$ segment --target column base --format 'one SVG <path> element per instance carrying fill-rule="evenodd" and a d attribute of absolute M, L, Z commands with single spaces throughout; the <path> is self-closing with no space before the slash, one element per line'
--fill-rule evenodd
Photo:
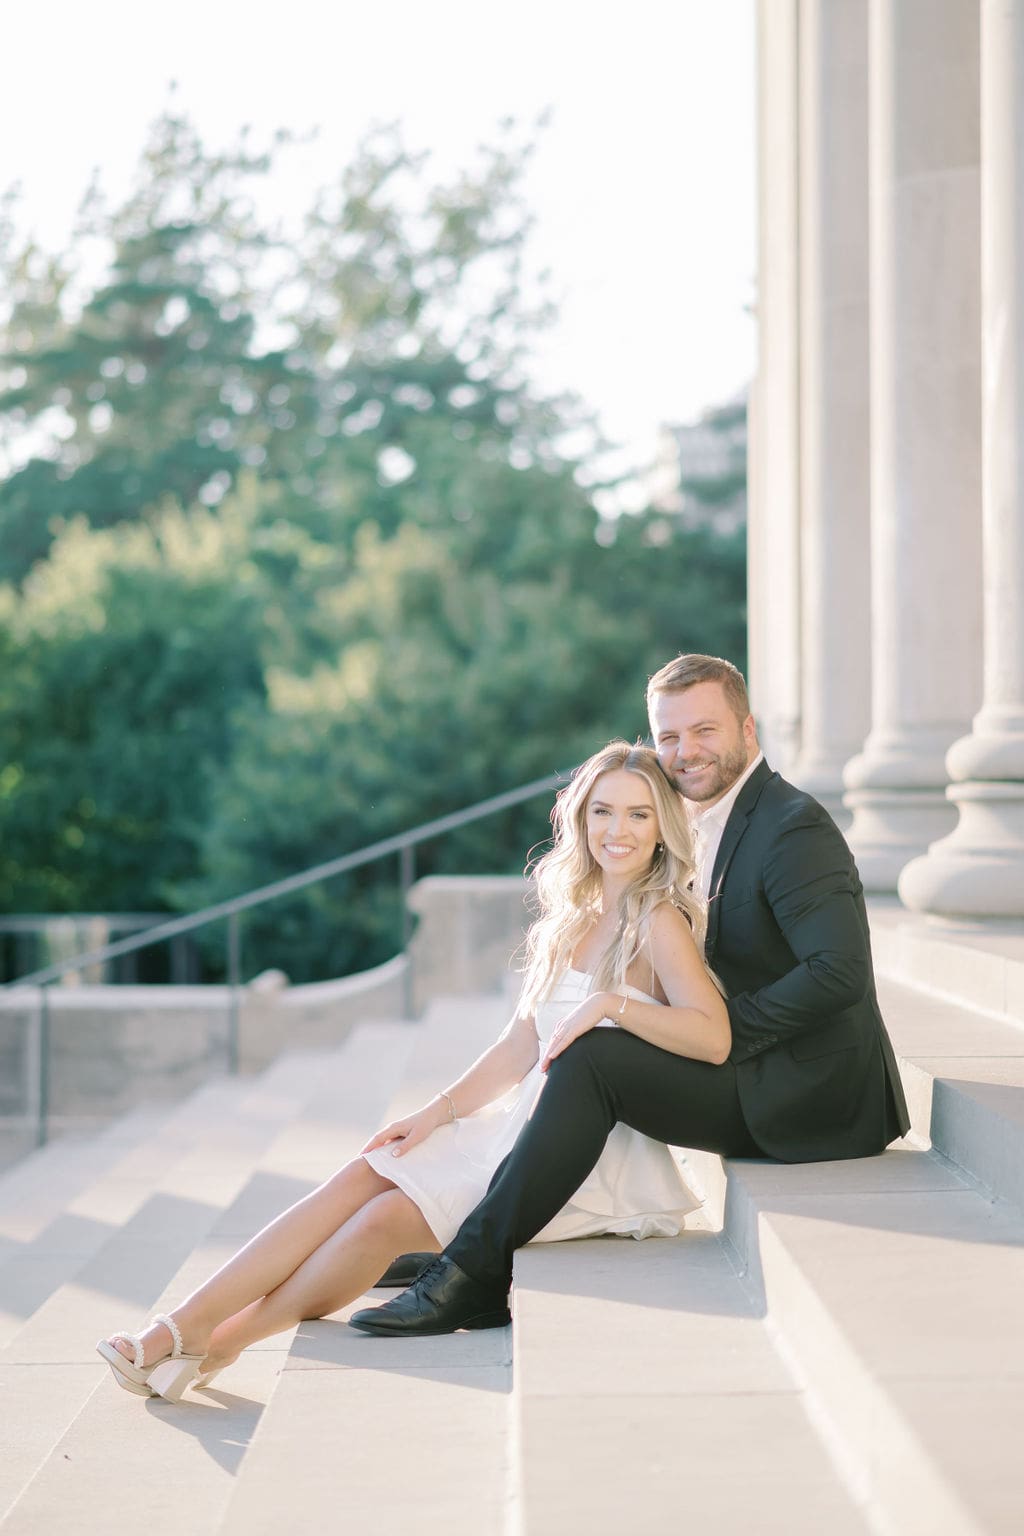
<path fill-rule="evenodd" d="M 865 741 L 863 751 L 848 761 L 843 772 L 844 781 L 850 791 L 930 792 L 944 787 L 947 781 L 946 756 L 951 745 L 963 733 L 963 724 L 950 723 L 943 727 L 919 728 L 904 731 L 876 729 Z"/>
<path fill-rule="evenodd" d="M 878 894 L 896 891 L 900 872 L 909 862 L 923 854 L 930 844 L 950 832 L 955 823 L 956 813 L 941 790 L 902 790 L 857 789 L 847 791 L 843 801 L 853 814 L 851 825 L 845 835 L 854 855 L 865 891 Z"/>
<path fill-rule="evenodd" d="M 1024 918 L 1024 782 L 977 782 L 950 785 L 946 796 L 959 810 L 959 820 L 953 831 L 907 865 L 898 882 L 901 901 L 913 910 L 944 916 L 1007 918 Z"/>
<path fill-rule="evenodd" d="M 982 781 L 1005 782 L 1024 779 L 1024 731 L 1017 716 L 1009 720 L 988 715 L 983 710 L 976 719 L 972 733 L 954 743 L 947 756 L 947 768 L 951 779 L 967 782 Z"/>

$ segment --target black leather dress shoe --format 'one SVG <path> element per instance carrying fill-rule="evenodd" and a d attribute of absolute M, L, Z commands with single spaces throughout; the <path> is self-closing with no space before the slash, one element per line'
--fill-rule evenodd
<path fill-rule="evenodd" d="M 349 1326 L 374 1335 L 396 1337 L 446 1334 L 461 1329 L 482 1329 L 506 1326 L 511 1320 L 505 1295 L 483 1286 L 469 1276 L 453 1261 L 442 1254 L 436 1258 L 404 1293 L 379 1307 L 362 1309 L 349 1318 Z"/>
<path fill-rule="evenodd" d="M 432 1252 L 410 1252 L 397 1257 L 376 1283 L 374 1288 L 393 1288 L 404 1289 L 413 1283 L 423 1271 L 438 1256 Z"/>

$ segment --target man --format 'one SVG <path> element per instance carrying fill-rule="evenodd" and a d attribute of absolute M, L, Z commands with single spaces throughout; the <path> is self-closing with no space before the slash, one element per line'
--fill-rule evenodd
<path fill-rule="evenodd" d="M 438 1333 L 505 1322 L 514 1249 L 529 1241 L 570 1198 L 594 1164 L 618 1119 L 657 1139 L 734 1155 L 798 1162 L 870 1156 L 907 1131 L 909 1120 L 893 1052 L 877 1006 L 862 888 L 849 848 L 824 808 L 771 770 L 760 752 L 743 677 L 727 660 L 682 654 L 652 677 L 647 691 L 651 728 L 659 758 L 691 805 L 699 890 L 708 898 L 707 962 L 725 987 L 732 1037 L 730 1059 L 719 1067 L 664 1051 L 620 1029 L 585 1032 L 553 1061 L 533 1116 L 487 1191 L 442 1255 L 394 1302 L 354 1314 L 352 1326 L 383 1335 Z"/>

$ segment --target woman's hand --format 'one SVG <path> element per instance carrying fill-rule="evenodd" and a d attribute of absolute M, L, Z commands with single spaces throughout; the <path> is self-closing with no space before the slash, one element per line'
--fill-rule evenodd
<path fill-rule="evenodd" d="M 450 1122 L 451 1118 L 444 1098 L 440 1095 L 412 1115 L 389 1124 L 377 1132 L 360 1150 L 364 1153 L 394 1142 L 393 1156 L 398 1157 L 422 1142 L 441 1125 Z"/>
<path fill-rule="evenodd" d="M 544 1050 L 541 1062 L 541 1071 L 546 1072 L 551 1061 L 582 1035 L 594 1028 L 605 1018 L 613 1018 L 622 1001 L 621 996 L 606 992 L 599 992 L 589 996 L 560 1019 L 555 1026 Z"/>

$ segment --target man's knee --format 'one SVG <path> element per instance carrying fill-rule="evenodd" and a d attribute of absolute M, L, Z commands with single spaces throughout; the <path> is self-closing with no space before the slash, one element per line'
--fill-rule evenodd
<path fill-rule="evenodd" d="M 558 1056 L 551 1061 L 548 1071 L 549 1087 L 560 1085 L 558 1092 L 579 1092 L 584 1084 L 595 1085 L 603 1091 L 614 1078 L 616 1051 L 608 1048 L 611 1037 L 621 1034 L 619 1030 L 595 1028 L 575 1040 Z"/>
<path fill-rule="evenodd" d="M 629 1044 L 635 1042 L 635 1038 L 619 1028 L 595 1027 L 579 1037 L 552 1064 L 552 1068 L 559 1062 L 572 1062 L 578 1071 L 601 1070 L 607 1063 L 613 1063 L 621 1057 L 624 1047 L 628 1049 Z"/>
<path fill-rule="evenodd" d="M 596 1032 L 592 1030 L 576 1039 L 548 1064 L 548 1080 L 552 1083 L 567 1078 L 573 1078 L 591 1073 L 594 1054 L 592 1045 L 593 1037 Z"/>

